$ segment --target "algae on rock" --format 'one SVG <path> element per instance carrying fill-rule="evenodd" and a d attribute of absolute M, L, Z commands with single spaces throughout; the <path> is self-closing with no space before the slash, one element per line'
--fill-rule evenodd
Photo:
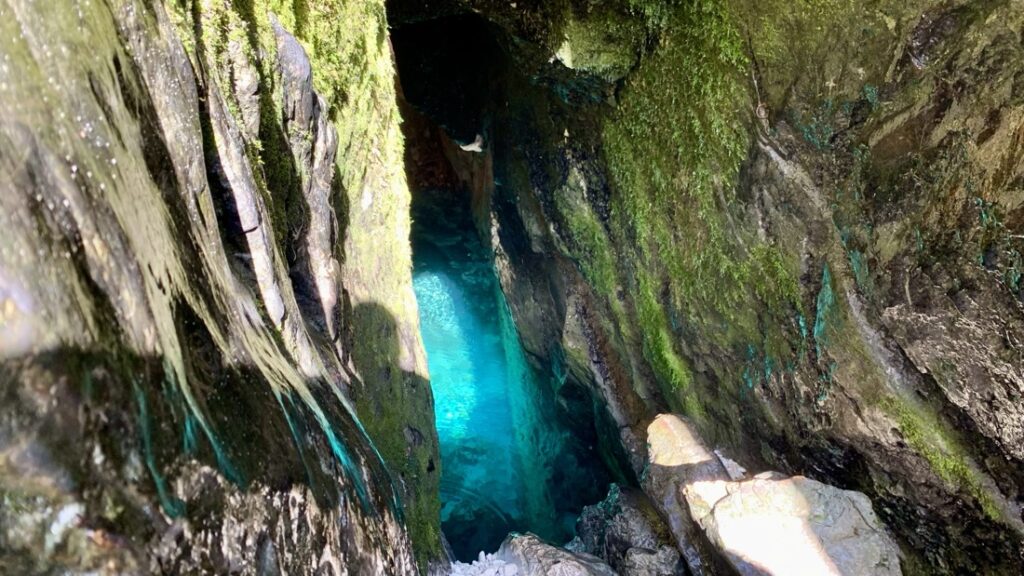
<path fill-rule="evenodd" d="M 909 564 L 937 571 L 987 570 L 1013 573 L 1020 556 L 1021 407 L 1021 301 L 1022 162 L 1021 10 L 1011 1 L 900 2 L 695 0 L 662 3 L 637 0 L 547 3 L 441 2 L 451 14 L 468 7 L 486 18 L 514 66 L 492 90 L 488 119 L 495 180 L 490 202 L 499 271 L 525 345 L 540 367 L 574 350 L 568 378 L 584 385 L 617 425 L 605 438 L 638 453 L 644 419 L 668 407 L 688 413 L 708 439 L 732 447 L 748 459 L 788 471 L 812 471 L 823 481 L 864 491 L 899 537 Z M 629 15 L 621 27 L 596 36 L 609 44 L 586 66 L 587 24 L 606 14 Z M 405 19 L 416 19 L 412 3 L 392 0 Z M 602 73 L 601 54 L 615 55 Z M 941 431 L 923 435 L 923 422 Z"/>
<path fill-rule="evenodd" d="M 2 120 L 5 228 L 13 236 L 0 253 L 2 294 L 13 306 L 16 338 L 1 340 L 5 438 L 31 453 L 61 455 L 39 469 L 28 458 L 0 475 L 6 500 L 31 503 L 33 527 L 4 522 L 0 543 L 15 569 L 89 569 L 109 560 L 124 570 L 225 571 L 242 564 L 261 570 L 313 571 L 326 562 L 361 574 L 415 573 L 414 549 L 421 567 L 441 559 L 436 475 L 426 467 L 438 450 L 411 286 L 407 206 L 391 57 L 382 2 L 320 2 L 181 0 L 152 3 L 112 0 L 67 7 L 11 0 L 0 5 L 5 30 Z M 54 535 L 67 549 L 22 538 L 72 505 L 82 520 Z M 19 474 L 58 488 L 25 498 Z M 422 441 L 407 447 L 402 425 L 420 427 Z M 388 345 L 364 355 L 359 346 L 382 338 Z"/>
<path fill-rule="evenodd" d="M 441 557 L 438 489 L 439 473 L 431 463 L 439 460 L 431 396 L 411 281 L 411 255 L 409 245 L 409 194 L 402 163 L 402 140 L 395 88 L 395 73 L 389 44 L 382 0 L 307 2 L 280 0 L 229 2 L 225 0 L 176 0 L 185 35 L 195 26 L 200 47 L 207 45 L 209 67 L 222 84 L 238 77 L 237 65 L 231 61 L 232 42 L 243 43 L 243 52 L 260 71 L 259 107 L 260 135 L 247 141 L 252 161 L 264 168 L 263 192 L 274 209 L 274 220 L 305 227 L 311 211 L 298 192 L 311 175 L 296 170 L 286 138 L 286 115 L 277 78 L 277 50 L 272 21 L 293 32 L 309 58 L 312 84 L 322 100 L 322 112 L 337 133 L 335 167 L 325 176 L 331 188 L 326 207 L 333 213 L 333 257 L 339 266 L 338 283 L 339 330 L 330 334 L 343 356 L 342 372 L 354 381 L 346 387 L 363 422 L 396 477 L 421 568 Z M 243 97 L 236 90 L 234 111 L 246 117 Z M 416 430 L 421 441 L 410 445 L 405 428 Z M 279 234 L 278 241 L 285 247 L 294 241 Z"/>

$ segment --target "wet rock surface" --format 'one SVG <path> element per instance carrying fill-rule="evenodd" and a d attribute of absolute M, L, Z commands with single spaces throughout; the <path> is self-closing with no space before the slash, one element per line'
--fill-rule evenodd
<path fill-rule="evenodd" d="M 335 159 L 337 151 L 337 132 L 326 116 L 326 102 L 313 90 L 311 64 L 300 43 L 273 18 L 272 25 L 278 50 L 277 59 L 283 99 L 284 127 L 299 175 L 301 192 L 304 200 L 302 225 L 297 232 L 298 238 L 290 239 L 293 255 L 290 267 L 300 305 L 306 304 L 306 316 L 314 319 L 315 325 L 333 341 L 338 342 L 343 329 L 340 325 L 343 304 L 339 286 L 340 263 L 337 258 L 337 246 L 340 233 L 332 198 L 338 184 L 335 179 Z"/>
<path fill-rule="evenodd" d="M 269 76 L 244 33 L 214 46 L 199 22 L 156 3 L 118 0 L 66 4 L 13 1 L 0 3 L 3 60 L 0 87 L 0 340 L 0 573 L 69 573 L 416 574 L 401 492 L 349 403 L 350 383 L 376 383 L 353 370 L 343 346 L 343 288 L 336 250 L 344 232 L 339 229 L 336 125 L 327 120 L 324 101 L 310 85 L 310 60 L 291 34 L 278 25 L 279 70 Z M 272 186 L 268 156 L 294 159 L 292 168 L 303 175 L 293 188 Z M 303 200 L 295 219 L 281 217 L 278 201 L 287 193 Z M 401 354 L 422 354 L 415 340 L 395 344 L 386 361 L 398 366 Z M 276 147 L 268 129 L 287 131 L 292 146 Z M 234 12 L 221 12 L 220 26 L 237 25 Z M 394 233 L 397 221 L 381 222 L 378 233 Z M 274 108 L 290 111 L 279 123 L 271 112 Z M 380 158 L 362 164 L 381 171 Z M 421 436 L 421 450 L 437 449 Z"/>
<path fill-rule="evenodd" d="M 1018 0 L 934 0 L 802 3 L 738 0 L 663 3 L 642 1 L 391 0 L 387 7 L 395 25 L 424 25 L 420 45 L 396 43 L 396 52 L 443 47 L 471 64 L 462 70 L 431 57 L 404 74 L 421 88 L 410 102 L 472 151 L 448 159 L 472 193 L 476 224 L 489 247 L 530 363 L 555 375 L 558 408 L 624 485 L 639 477 L 693 573 L 758 552 L 714 555 L 757 517 L 744 503 L 770 493 L 759 505 L 793 517 L 850 517 L 864 502 L 832 485 L 865 493 L 900 545 L 905 572 L 1019 574 L 1024 561 L 1022 414 L 1024 327 L 1024 14 Z M 421 567 L 443 568 L 437 499 L 438 467 L 431 398 L 409 277 L 408 198 L 383 1 L 295 2 L 272 23 L 265 2 L 98 0 L 73 4 L 3 0 L 0 4 L 0 530 L 1 571 L 412 572 L 409 527 Z M 645 469 L 647 425 L 665 411 L 685 413 L 691 425 L 664 470 Z M 752 468 L 782 470 L 785 475 L 750 479 L 695 441 L 696 432 Z M 633 546 L 616 562 L 648 569 L 661 552 Z M 879 543 L 863 565 L 890 571 L 891 547 Z M 432 42 L 431 27 L 450 15 L 462 33 Z M 684 495 L 674 488 L 681 475 L 692 480 Z M 829 540 L 810 524 L 808 539 Z"/>
<path fill-rule="evenodd" d="M 536 365 L 564 368 L 567 390 L 586 398 L 592 426 L 611 463 L 638 475 L 643 471 L 645 427 L 658 412 L 686 412 L 702 435 L 752 467 L 780 470 L 866 493 L 900 545 L 908 572 L 1017 574 L 1024 563 L 1020 445 L 1022 285 L 1024 216 L 1021 192 L 1022 14 L 1018 2 L 839 2 L 811 7 L 771 2 L 625 3 L 438 1 L 429 15 L 419 3 L 391 0 L 399 24 L 472 11 L 512 61 L 502 82 L 477 85 L 495 104 L 472 113 L 485 126 L 492 179 L 482 233 L 495 247 L 502 286 Z M 607 62 L 588 61 L 587 25 L 616 9 L 624 9 L 599 38 L 609 45 Z M 428 101 L 423 110 L 435 119 L 459 116 L 458 108 Z M 600 84 L 614 86 L 610 94 L 594 88 L 594 64 L 608 65 Z M 580 61 L 569 60 L 565 46 L 580 48 Z"/>

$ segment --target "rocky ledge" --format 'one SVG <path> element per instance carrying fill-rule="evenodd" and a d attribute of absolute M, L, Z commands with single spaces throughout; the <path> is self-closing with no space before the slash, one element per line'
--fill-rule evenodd
<path fill-rule="evenodd" d="M 613 485 L 605 501 L 585 509 L 577 522 L 577 536 L 563 548 L 546 543 L 533 534 L 511 534 L 495 554 L 483 554 L 471 564 L 454 563 L 451 576 L 558 576 L 571 575 L 672 576 L 716 574 L 755 576 L 806 574 L 842 576 L 901 576 L 899 549 L 875 513 L 868 497 L 861 493 L 837 488 L 802 476 L 790 477 L 771 471 L 750 475 L 737 463 L 708 448 L 685 417 L 663 413 L 648 426 L 648 459 L 641 490 Z"/>
<path fill-rule="evenodd" d="M 873 510 L 870 500 L 862 493 L 839 489 L 802 476 L 789 477 L 775 472 L 764 472 L 750 477 L 728 460 L 707 448 L 688 421 L 677 415 L 659 415 L 648 428 L 648 465 L 643 481 L 645 489 L 665 518 L 692 573 L 737 572 L 744 575 L 789 574 L 856 575 L 901 575 L 899 550 Z"/>

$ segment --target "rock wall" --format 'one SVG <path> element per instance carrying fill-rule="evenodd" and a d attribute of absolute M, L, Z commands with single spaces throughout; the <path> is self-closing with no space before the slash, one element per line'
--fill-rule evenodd
<path fill-rule="evenodd" d="M 646 425 L 659 411 L 683 412 L 708 441 L 750 462 L 866 493 L 900 543 L 906 572 L 1019 574 L 1022 558 L 1024 269 L 1024 8 L 1019 0 L 846 1 L 652 0 L 392 0 L 388 17 L 394 26 L 428 25 L 450 15 L 464 18 L 446 46 L 488 72 L 480 77 L 402 74 L 435 98 L 408 100 L 449 131 L 448 161 L 473 190 L 478 226 L 495 251 L 500 277 L 532 363 L 556 373 L 561 414 L 598 442 L 606 462 L 626 481 L 644 474 Z M 380 0 L 206 0 L 54 2 L 0 2 L 0 229 L 0 521 L 0 548 L 7 571 L 314 571 L 323 563 L 358 574 L 411 572 L 439 558 L 437 439 L 409 275 L 408 204 L 388 29 Z"/>
<path fill-rule="evenodd" d="M 411 574 L 440 559 L 437 446 L 432 407 L 409 272 L 408 207 L 392 63 L 382 3 L 197 0 L 58 2 L 0 2 L 0 227 L 0 500 L 0 572 Z"/>
<path fill-rule="evenodd" d="M 560 2 L 454 0 L 420 4 L 395 0 L 388 4 L 393 23 L 423 26 L 440 16 L 473 12 L 497 50 L 467 34 L 468 45 L 497 54 L 495 77 L 470 88 L 481 92 L 470 112 L 438 101 L 411 102 L 463 140 L 466 125 L 480 127 L 493 180 L 481 231 L 494 245 L 501 278 L 525 345 L 536 364 L 566 375 L 565 403 L 584 388 L 592 402 L 584 402 L 613 462 L 615 446 L 625 448 L 625 463 L 642 473 L 645 426 L 659 409 L 685 413 L 705 437 L 755 463 L 867 493 L 902 545 L 906 571 L 1018 573 L 1022 559 L 1024 463 L 1019 452 L 1023 385 L 1021 268 L 1024 176 L 1021 159 L 1024 9 L 1019 1 L 896 2 L 695 0 L 673 2 L 564 0 Z"/>

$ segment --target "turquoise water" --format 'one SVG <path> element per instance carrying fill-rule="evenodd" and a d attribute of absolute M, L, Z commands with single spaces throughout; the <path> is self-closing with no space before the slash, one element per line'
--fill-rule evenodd
<path fill-rule="evenodd" d="M 579 446 L 558 419 L 551 376 L 535 372 L 528 363 L 492 267 L 492 259 L 460 206 L 430 207 L 414 206 L 414 283 L 433 390 L 442 461 L 442 527 L 458 559 L 474 559 L 480 550 L 494 551 L 509 531 L 530 531 L 559 544 L 572 538 L 575 519 L 582 506 L 599 500 L 608 483 L 589 447 Z"/>

